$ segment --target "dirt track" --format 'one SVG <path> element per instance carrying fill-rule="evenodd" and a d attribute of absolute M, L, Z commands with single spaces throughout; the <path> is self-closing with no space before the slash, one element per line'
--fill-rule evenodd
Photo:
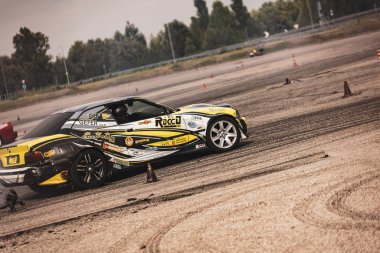
<path fill-rule="evenodd" d="M 317 45 L 282 51 L 259 57 L 149 80 L 140 95 L 174 106 L 197 102 L 227 102 L 248 117 L 251 137 L 236 150 L 225 154 L 195 153 L 181 155 L 173 159 L 155 164 L 160 182 L 153 184 L 145 184 L 145 174 L 138 168 L 114 177 L 112 182 L 103 188 L 80 192 L 71 192 L 69 188 L 64 188 L 55 195 L 44 197 L 37 195 L 22 187 L 18 189 L 28 205 L 14 214 L 0 212 L 0 252 L 173 252 L 260 252 L 264 251 L 283 252 L 307 251 L 320 252 L 380 252 L 380 202 L 379 197 L 380 177 L 380 63 L 375 56 L 380 31 L 366 35 Z M 80 103 L 108 96 L 105 91 L 76 96 L 57 100 L 53 108 L 47 106 L 50 102 L 3 113 L 1 117 L 20 115 L 23 120 L 15 125 L 20 129 L 31 127 L 44 115 L 69 103 Z M 342 99 L 343 79 L 349 82 L 354 96 Z M 126 93 L 141 83 L 137 82 L 114 88 L 113 92 Z M 291 53 L 296 54 L 299 67 L 292 68 Z M 286 76 L 294 81 L 289 85 L 283 85 Z M 204 82 L 208 90 L 202 89 Z"/>

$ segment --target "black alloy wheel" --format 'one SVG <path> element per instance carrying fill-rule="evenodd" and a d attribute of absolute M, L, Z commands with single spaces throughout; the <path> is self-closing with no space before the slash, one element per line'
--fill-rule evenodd
<path fill-rule="evenodd" d="M 107 161 L 104 155 L 100 152 L 96 150 L 92 149 L 87 149 L 80 152 L 75 158 L 69 171 L 69 177 L 71 180 L 74 187 L 81 190 L 93 188 L 98 187 L 104 184 L 107 179 L 108 172 L 108 168 Z"/>

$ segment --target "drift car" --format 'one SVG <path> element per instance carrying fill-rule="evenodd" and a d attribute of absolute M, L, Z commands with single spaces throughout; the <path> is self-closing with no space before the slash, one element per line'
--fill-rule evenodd
<path fill-rule="evenodd" d="M 0 124 L 0 147 L 7 143 L 10 143 L 14 141 L 17 137 L 17 131 L 16 133 L 13 129 L 13 126 L 11 122 L 6 122 L 8 123 L 4 123 Z"/>
<path fill-rule="evenodd" d="M 137 97 L 122 97 L 124 98 L 111 99 L 71 108 L 57 112 L 49 116 L 20 140 L 12 145 L 6 146 L 0 149 L 0 183 L 5 186 L 26 185 L 36 191 L 43 191 L 50 190 L 60 184 L 70 183 L 78 189 L 86 189 L 100 186 L 108 179 L 113 170 L 121 170 L 137 164 L 141 164 L 187 150 L 202 148 L 206 146 L 214 152 L 224 152 L 235 148 L 241 140 L 247 138 L 246 118 L 240 116 L 238 111 L 224 104 L 218 106 L 207 104 L 197 104 L 174 109 Z"/>

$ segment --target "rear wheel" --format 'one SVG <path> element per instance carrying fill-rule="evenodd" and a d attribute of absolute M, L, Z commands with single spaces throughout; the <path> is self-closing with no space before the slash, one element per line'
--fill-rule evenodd
<path fill-rule="evenodd" d="M 81 190 L 86 189 L 98 187 L 104 184 L 107 178 L 108 173 L 108 169 L 107 162 L 103 154 L 96 150 L 91 149 L 87 149 L 79 153 L 73 162 L 70 170 L 69 171 L 69 176 L 72 182 L 73 186 Z"/>
<path fill-rule="evenodd" d="M 207 131 L 206 139 L 207 141 L 207 145 L 212 151 L 217 152 L 223 152 L 231 150 L 235 148 L 240 142 L 240 137 L 241 139 L 239 128 L 236 122 L 232 119 L 228 117 L 221 117 L 212 121 L 209 125 Z"/>

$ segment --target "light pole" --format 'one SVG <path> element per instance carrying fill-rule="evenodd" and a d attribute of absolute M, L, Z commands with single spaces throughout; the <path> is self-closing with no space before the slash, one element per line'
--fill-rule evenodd
<path fill-rule="evenodd" d="M 176 62 L 176 59 L 174 50 L 172 41 L 170 29 L 170 25 L 168 23 L 167 25 L 168 32 L 169 38 L 169 40 L 171 48 L 173 59 L 174 62 Z"/>
<path fill-rule="evenodd" d="M 103 64 L 104 75 L 108 74 L 107 73 L 105 64 Z"/>
<path fill-rule="evenodd" d="M 67 83 L 68 87 L 70 85 L 69 74 L 67 68 L 66 62 L 63 49 L 61 45 L 60 49 L 61 47 L 62 54 L 63 64 L 64 62 L 65 74 L 67 79 Z"/>
<path fill-rule="evenodd" d="M 307 5 L 308 9 L 311 22 L 312 28 L 314 31 L 314 22 L 313 21 L 312 14 L 310 6 L 309 0 L 306 0 Z"/>
<path fill-rule="evenodd" d="M 5 89 L 6 93 L 6 96 L 8 96 L 8 91 L 7 87 L 6 80 L 2 64 L 2 62 L 0 59 L 0 65 L 2 73 L 4 84 Z"/>

